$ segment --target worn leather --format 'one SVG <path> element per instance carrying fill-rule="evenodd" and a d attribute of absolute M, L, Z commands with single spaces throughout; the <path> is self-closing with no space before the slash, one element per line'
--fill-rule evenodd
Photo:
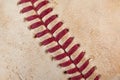
<path fill-rule="evenodd" d="M 97 69 L 95 74 L 101 74 L 101 80 L 120 80 L 120 26 L 120 1 L 118 0 L 63 0 L 50 0 L 51 3 L 54 9 L 54 13 L 56 13 L 59 15 L 59 19 L 63 21 L 64 23 L 64 27 L 68 28 L 70 31 L 70 35 L 75 37 L 75 42 L 81 44 L 81 48 L 86 51 L 86 55 L 87 57 L 92 59 L 91 63 L 89 64 L 97 66 Z M 51 59 L 51 55 L 45 53 L 45 47 L 40 47 L 39 45 L 39 41 L 41 40 L 35 39 L 33 37 L 33 32 L 26 27 L 30 24 L 28 23 L 23 21 L 23 15 L 19 13 L 19 12 L 22 7 L 23 6 L 17 6 L 17 4 L 18 0 L 0 0 L 0 80 L 67 80 L 68 76 L 69 75 L 64 75 L 62 70 L 59 66 L 58 68 L 56 61 L 52 61 Z M 91 80 L 93 79 L 89 79 L 87 80 Z"/>

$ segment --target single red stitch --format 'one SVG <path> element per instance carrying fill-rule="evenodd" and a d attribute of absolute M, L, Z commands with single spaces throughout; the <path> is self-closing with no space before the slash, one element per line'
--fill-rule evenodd
<path fill-rule="evenodd" d="M 35 10 L 36 8 L 36 12 L 37 11 L 44 6 L 50 2 L 47 0 L 45 0 L 41 2 L 36 6 Z"/>
<path fill-rule="evenodd" d="M 75 37 L 69 37 L 69 39 L 68 39 L 63 43 L 62 48 L 65 50 L 72 42 L 74 38 Z"/>
<path fill-rule="evenodd" d="M 95 71 L 96 67 L 95 65 L 94 67 L 93 67 L 85 74 L 84 75 L 85 80 L 86 79 L 90 76 L 91 76 L 94 71 Z"/>
<path fill-rule="evenodd" d="M 55 46 L 51 48 L 50 48 L 46 51 L 52 53 L 60 49 L 61 47 L 62 46 L 59 45 Z"/>
<path fill-rule="evenodd" d="M 36 34 L 35 33 L 35 38 L 41 37 L 48 33 L 49 33 L 49 29 L 48 31 L 47 29 L 43 31 Z"/>
<path fill-rule="evenodd" d="M 84 77 L 82 75 L 79 75 L 69 78 L 69 80 L 80 80 Z"/>
<path fill-rule="evenodd" d="M 57 15 L 53 15 L 47 19 L 44 23 L 45 23 L 45 26 L 47 26 L 54 20 L 59 16 Z"/>
<path fill-rule="evenodd" d="M 24 3 L 32 1 L 30 0 L 21 0 L 17 3 L 18 5 Z"/>
<path fill-rule="evenodd" d="M 63 30 L 57 34 L 56 39 L 56 41 L 59 41 L 64 35 L 68 33 L 69 30 L 67 29 L 65 29 Z"/>
<path fill-rule="evenodd" d="M 50 38 L 49 38 L 41 42 L 41 45 L 47 45 L 56 40 L 54 39 L 56 38 L 52 37 Z"/>
<path fill-rule="evenodd" d="M 75 59 L 73 62 L 75 62 L 73 63 L 77 65 L 80 61 L 81 61 L 85 54 L 85 52 L 81 52 Z"/>
<path fill-rule="evenodd" d="M 44 24 L 43 23 L 42 21 L 37 21 L 39 22 L 36 22 L 31 25 L 30 25 L 29 29 L 34 29 L 39 27 Z"/>
<path fill-rule="evenodd" d="M 60 60 L 66 57 L 68 55 L 65 53 L 61 53 L 63 54 L 60 54 L 54 57 L 54 59 L 59 60 Z"/>
<path fill-rule="evenodd" d="M 78 70 L 79 69 L 75 67 L 75 68 L 70 69 L 66 71 L 65 72 L 65 73 L 70 74 L 76 73 Z"/>
<path fill-rule="evenodd" d="M 29 21 L 33 20 L 37 18 L 39 18 L 39 16 L 37 15 L 32 15 L 28 17 L 27 17 L 23 20 L 28 21 Z"/>
<path fill-rule="evenodd" d="M 48 14 L 53 11 L 53 8 L 47 8 L 49 9 L 44 9 L 46 10 L 42 11 L 40 15 L 39 15 L 41 19 Z"/>
<path fill-rule="evenodd" d="M 81 70 L 81 72 L 87 67 L 89 63 L 89 59 L 86 61 L 85 61 L 79 69 L 80 72 Z"/>
<path fill-rule="evenodd" d="M 65 62 L 59 64 L 59 66 L 64 67 L 66 67 L 70 65 L 71 64 L 73 63 L 69 60 Z"/>
<path fill-rule="evenodd" d="M 25 13 L 34 9 L 33 6 L 28 6 L 24 8 L 19 12 L 21 13 Z"/>
<path fill-rule="evenodd" d="M 68 52 L 67 54 L 70 56 L 78 49 L 80 45 L 79 44 L 75 44 Z"/>
<path fill-rule="evenodd" d="M 51 30 L 51 34 L 52 34 L 63 25 L 63 22 L 58 22 Z"/>

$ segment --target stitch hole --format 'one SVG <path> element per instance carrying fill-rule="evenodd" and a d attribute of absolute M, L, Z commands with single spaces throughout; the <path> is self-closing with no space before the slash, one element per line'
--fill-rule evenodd
<path fill-rule="evenodd" d="M 70 30 L 66 28 L 67 32 L 68 31 Z"/>
<path fill-rule="evenodd" d="M 78 47 L 80 47 L 80 44 L 77 44 Z"/>
<path fill-rule="evenodd" d="M 65 74 L 67 74 L 67 71 L 62 72 Z"/>
<path fill-rule="evenodd" d="M 45 53 L 48 54 L 50 52 L 47 50 L 45 50 Z"/>
<path fill-rule="evenodd" d="M 51 56 L 51 60 L 54 61 L 55 60 L 53 56 Z"/>
<path fill-rule="evenodd" d="M 68 78 L 68 80 L 71 80 L 71 78 Z"/>
<path fill-rule="evenodd" d="M 52 62 L 54 59 L 54 57 L 51 57 Z"/>

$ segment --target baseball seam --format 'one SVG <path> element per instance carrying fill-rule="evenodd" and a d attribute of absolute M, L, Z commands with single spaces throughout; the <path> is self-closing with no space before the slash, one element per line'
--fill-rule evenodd
<path fill-rule="evenodd" d="M 60 62 L 59 66 L 64 67 L 71 66 L 69 65 L 74 64 L 75 68 L 71 68 L 71 69 L 65 71 L 64 73 L 68 74 L 72 74 L 78 72 L 81 74 L 79 75 L 77 75 L 69 78 L 69 80 L 81 80 L 83 77 L 85 80 L 87 79 L 93 74 L 96 69 L 96 66 L 93 66 L 88 72 L 84 74 L 82 73 L 84 69 L 86 69 L 89 64 L 89 60 L 91 59 L 87 59 L 79 68 L 77 65 L 81 60 L 84 57 L 85 53 L 86 52 L 80 52 L 80 54 L 73 60 L 71 57 L 72 54 L 79 49 L 80 45 L 78 44 L 72 45 L 74 46 L 67 51 L 66 50 L 67 47 L 73 42 L 74 38 L 72 37 L 68 37 L 65 42 L 64 42 L 62 46 L 59 42 L 62 37 L 66 35 L 69 31 L 70 30 L 66 28 L 62 30 L 62 31 L 57 34 L 57 36 L 53 36 L 53 34 L 53 33 L 61 27 L 62 27 L 63 23 L 62 21 L 59 22 L 50 29 L 48 27 L 49 24 L 57 18 L 58 18 L 58 14 L 57 16 L 56 14 L 51 16 L 47 19 L 45 20 L 47 21 L 43 21 L 43 18 L 47 15 L 53 11 L 53 7 L 52 9 L 51 7 L 44 10 L 43 10 L 39 15 L 37 11 L 41 8 L 49 3 L 49 1 L 48 0 L 44 0 L 40 2 L 39 3 L 37 6 L 34 6 L 34 4 L 39 0 L 21 0 L 17 3 L 19 4 L 23 4 L 29 2 L 33 5 L 29 6 L 25 7 L 19 12 L 24 13 L 28 12 L 32 10 L 33 10 L 37 13 L 35 15 L 31 15 L 25 18 L 26 21 L 31 21 L 38 18 L 38 19 L 42 20 L 31 24 L 29 27 L 29 29 L 35 29 L 43 25 L 47 28 L 46 29 L 42 31 L 37 33 L 34 37 L 37 38 L 39 38 L 47 34 L 48 33 L 52 35 L 52 37 L 49 38 L 42 41 L 41 44 L 42 45 L 46 46 L 47 45 L 53 42 L 53 41 L 57 42 L 57 45 L 48 49 L 47 48 L 47 52 L 51 53 L 55 52 L 60 49 L 61 49 L 65 52 L 64 53 L 54 56 L 53 59 L 58 60 L 60 60 L 66 57 L 69 57 L 69 60 L 61 63 Z M 100 75 L 96 75 L 98 76 L 95 76 L 94 80 L 98 80 L 100 79 Z"/>

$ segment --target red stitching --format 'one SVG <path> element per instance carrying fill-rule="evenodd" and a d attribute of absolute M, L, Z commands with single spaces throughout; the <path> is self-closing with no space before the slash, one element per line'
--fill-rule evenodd
<path fill-rule="evenodd" d="M 58 55 L 52 58 L 56 59 L 54 60 L 60 60 L 66 57 L 68 55 L 65 53 L 63 53 Z"/>
<path fill-rule="evenodd" d="M 50 8 L 46 9 L 42 12 L 41 13 L 40 15 L 39 15 L 41 19 L 54 10 L 52 9 L 54 8 Z"/>
<path fill-rule="evenodd" d="M 51 48 L 50 48 L 46 51 L 52 53 L 60 49 L 61 47 L 62 46 L 59 45 L 55 46 Z"/>
<path fill-rule="evenodd" d="M 93 67 L 85 74 L 84 75 L 85 80 L 86 79 L 95 71 L 96 67 L 95 65 L 94 67 Z"/>
<path fill-rule="evenodd" d="M 70 56 L 79 48 L 79 44 L 75 44 L 68 52 L 68 54 L 67 52 L 68 56 Z"/>
<path fill-rule="evenodd" d="M 73 63 L 69 60 L 65 62 L 59 64 L 59 66 L 64 67 L 66 67 L 70 65 L 71 64 Z"/>
<path fill-rule="evenodd" d="M 25 18 L 24 20 L 27 21 L 31 21 L 37 18 L 39 18 L 39 16 L 37 15 L 32 15 L 30 16 Z"/>
<path fill-rule="evenodd" d="M 35 7 L 36 11 L 37 11 L 45 5 L 49 3 L 50 2 L 46 0 L 38 4 L 36 8 Z"/>
<path fill-rule="evenodd" d="M 34 37 L 37 38 L 39 38 L 47 34 L 48 33 L 52 35 L 52 37 L 50 37 L 42 41 L 41 40 L 41 45 L 45 45 L 44 46 L 49 44 L 54 41 L 58 44 L 53 47 L 48 48 L 50 49 L 45 50 L 50 53 L 53 53 L 60 49 L 64 50 L 64 52 L 53 57 L 53 59 L 58 60 L 60 60 L 66 57 L 70 58 L 69 59 L 68 61 L 63 62 L 59 64 L 59 66 L 64 67 L 66 67 L 72 64 L 76 65 L 75 66 L 75 67 L 65 71 L 64 73 L 68 74 L 72 74 L 78 72 L 81 74 L 74 76 L 68 79 L 71 80 L 79 80 L 83 78 L 86 79 L 90 77 L 96 69 L 96 66 L 93 66 L 89 71 L 84 74 L 82 73 L 84 69 L 86 69 L 89 64 L 89 59 L 87 60 L 78 68 L 77 65 L 83 58 L 85 54 L 85 52 L 80 52 L 80 54 L 73 60 L 71 57 L 71 55 L 75 53 L 75 51 L 77 51 L 79 49 L 80 45 L 78 44 L 73 45 L 72 48 L 70 48 L 67 52 L 66 49 L 73 41 L 74 37 L 70 37 L 61 45 L 59 42 L 62 37 L 66 35 L 69 31 L 67 28 L 64 29 L 60 32 L 54 37 L 53 34 L 56 30 L 57 31 L 61 26 L 62 28 L 63 22 L 61 22 L 61 21 L 57 23 L 53 26 L 51 30 L 50 29 L 49 30 L 47 26 L 53 21 L 57 18 L 58 18 L 58 15 L 53 15 L 51 16 L 45 21 L 42 20 L 44 17 L 53 11 L 53 8 L 50 7 L 46 9 L 39 14 L 36 12 L 44 6 L 48 4 L 49 2 L 48 0 L 44 0 L 39 3 L 38 4 L 35 8 L 34 3 L 38 1 L 39 0 L 21 0 L 17 3 L 19 4 L 28 3 L 26 2 L 31 2 L 32 6 L 28 6 L 23 8 L 20 12 L 23 13 L 29 12 L 29 11 L 33 10 L 37 13 L 35 15 L 31 15 L 25 18 L 26 21 L 31 21 L 37 18 L 41 20 L 39 21 L 34 23 L 29 26 L 29 29 L 34 29 L 40 27 L 42 25 L 43 25 L 47 28 L 46 29 L 40 32 L 36 33 Z M 98 80 L 100 79 L 100 75 L 97 75 L 94 79 L 94 80 Z"/>
<path fill-rule="evenodd" d="M 30 11 L 34 9 L 33 6 L 28 6 L 24 8 L 20 11 L 20 13 L 24 13 Z"/>
<path fill-rule="evenodd" d="M 89 58 L 87 61 L 83 63 L 81 67 L 80 66 L 79 71 L 81 71 L 81 72 L 87 67 L 89 63 Z"/>
<path fill-rule="evenodd" d="M 39 21 L 37 22 L 36 22 L 30 25 L 29 28 L 30 29 L 34 29 L 41 26 L 42 25 L 44 25 L 43 22 Z"/>
<path fill-rule="evenodd" d="M 58 17 L 57 15 L 53 15 L 47 19 L 44 23 L 45 23 L 45 26 L 47 26 L 54 20 Z"/>
<path fill-rule="evenodd" d="M 36 34 L 35 33 L 35 38 L 41 37 L 50 32 L 46 29 L 46 30 L 43 31 Z"/>
<path fill-rule="evenodd" d="M 51 34 L 52 34 L 63 25 L 63 22 L 58 22 L 51 30 Z"/>
<path fill-rule="evenodd" d="M 85 54 L 85 52 L 81 52 L 75 59 L 74 61 L 73 61 L 76 66 L 81 60 L 84 56 Z"/>
<path fill-rule="evenodd" d="M 26 3 L 32 1 L 30 0 L 21 0 L 17 3 L 20 4 Z"/>
<path fill-rule="evenodd" d="M 56 38 L 52 37 L 50 38 L 49 38 L 41 42 L 41 45 L 47 45 L 56 40 L 54 39 Z"/>
<path fill-rule="evenodd" d="M 67 34 L 69 30 L 67 29 L 63 29 L 62 31 L 58 33 L 56 37 L 56 41 L 58 41 L 66 34 Z"/>
<path fill-rule="evenodd" d="M 72 77 L 67 80 L 80 80 L 84 77 L 82 75 L 78 75 L 73 77 Z"/>
<path fill-rule="evenodd" d="M 65 41 L 62 46 L 63 49 L 66 49 L 72 42 L 74 38 L 75 37 L 71 37 Z"/>

